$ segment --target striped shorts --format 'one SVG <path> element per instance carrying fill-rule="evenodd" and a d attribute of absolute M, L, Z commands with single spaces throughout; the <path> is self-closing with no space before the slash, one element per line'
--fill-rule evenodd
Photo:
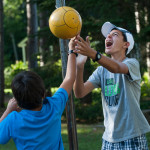
<path fill-rule="evenodd" d="M 145 134 L 141 134 L 143 135 L 127 140 L 121 142 L 113 143 L 108 142 L 103 139 L 102 146 L 102 150 L 149 150 L 146 137 Z"/>

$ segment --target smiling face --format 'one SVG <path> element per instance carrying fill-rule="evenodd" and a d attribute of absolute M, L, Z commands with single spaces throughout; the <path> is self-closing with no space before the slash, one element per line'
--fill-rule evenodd
<path fill-rule="evenodd" d="M 124 37 L 122 32 L 118 30 L 114 29 L 116 30 L 112 30 L 107 36 L 105 40 L 105 53 L 108 54 L 112 55 L 116 53 L 125 53 L 125 50 L 128 48 L 129 44 L 129 43 L 124 40 Z"/>

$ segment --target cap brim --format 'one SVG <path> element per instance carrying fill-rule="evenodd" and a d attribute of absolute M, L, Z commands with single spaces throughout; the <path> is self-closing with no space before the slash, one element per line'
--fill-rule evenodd
<path fill-rule="evenodd" d="M 108 37 L 106 36 L 110 33 L 112 29 L 117 28 L 117 27 L 109 22 L 105 22 L 102 27 L 101 30 L 102 33 L 104 37 Z"/>

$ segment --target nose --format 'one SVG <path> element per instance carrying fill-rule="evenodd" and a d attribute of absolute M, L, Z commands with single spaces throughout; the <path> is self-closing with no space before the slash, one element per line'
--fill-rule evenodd
<path fill-rule="evenodd" d="M 106 38 L 111 38 L 111 34 L 109 33 Z"/>

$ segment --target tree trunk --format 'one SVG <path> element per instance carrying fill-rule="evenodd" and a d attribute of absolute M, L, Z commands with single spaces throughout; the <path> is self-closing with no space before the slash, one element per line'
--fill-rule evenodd
<path fill-rule="evenodd" d="M 26 8 L 27 10 L 27 33 L 28 37 L 27 48 L 27 53 L 28 65 L 29 69 L 31 69 L 37 67 L 37 56 L 38 48 L 37 31 L 38 24 L 37 21 L 37 6 L 36 1 L 32 0 L 27 0 Z"/>
<path fill-rule="evenodd" d="M 150 45 L 149 36 L 149 32 L 146 33 L 145 31 L 147 31 L 149 27 L 150 14 L 148 10 L 149 10 L 150 5 L 149 1 L 145 1 L 144 3 L 139 1 L 139 2 L 134 3 L 135 13 L 136 28 L 138 35 L 139 33 L 139 38 L 140 42 L 138 42 L 142 44 L 138 45 L 140 44 L 135 44 L 135 49 L 138 51 L 131 53 L 134 55 L 139 54 L 138 57 L 140 61 L 140 66 L 142 66 L 141 69 L 141 75 L 142 73 L 142 76 L 145 71 L 149 71 L 148 72 L 150 76 L 150 49 L 149 51 Z M 144 37 L 143 36 L 143 31 L 145 32 Z"/>
<path fill-rule="evenodd" d="M 48 28 L 48 18 L 46 17 L 48 13 L 47 11 L 41 11 L 39 14 L 39 18 L 40 34 L 39 45 L 40 49 L 39 47 L 40 57 L 40 64 L 41 66 L 45 64 L 47 61 L 47 59 L 46 59 L 49 52 L 49 45 L 46 43 L 48 43 L 48 39 L 46 35 L 45 37 L 45 31 L 44 31 L 47 26 Z"/>
<path fill-rule="evenodd" d="M 3 21 L 3 0 L 1 0 L 0 3 L 0 107 L 4 107 L 4 58 L 3 60 L 4 54 L 4 36 Z"/>

